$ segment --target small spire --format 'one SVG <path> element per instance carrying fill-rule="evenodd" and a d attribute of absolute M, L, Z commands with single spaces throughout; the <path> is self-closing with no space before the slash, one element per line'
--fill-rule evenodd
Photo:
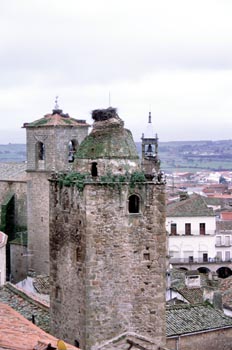
<path fill-rule="evenodd" d="M 55 99 L 55 103 L 54 110 L 59 110 L 58 100 L 59 96 L 56 96 Z"/>
<path fill-rule="evenodd" d="M 148 123 L 152 124 L 151 123 L 151 111 L 149 112 Z"/>

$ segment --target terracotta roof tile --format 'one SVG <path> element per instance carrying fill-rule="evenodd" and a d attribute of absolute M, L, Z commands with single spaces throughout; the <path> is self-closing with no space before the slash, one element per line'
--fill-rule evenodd
<path fill-rule="evenodd" d="M 224 220 L 232 220 L 232 212 L 221 212 L 221 219 Z"/>
<path fill-rule="evenodd" d="M 50 335 L 43 331 L 38 327 L 27 320 L 17 312 L 7 305 L 0 303 L 0 325 L 1 323 L 0 332 L 0 348 L 8 350 L 33 350 L 39 341 L 45 344 L 50 344 L 56 348 L 57 343 L 58 339 Z M 77 349 L 76 347 L 67 344 L 67 349 Z"/>
<path fill-rule="evenodd" d="M 56 126 L 78 126 L 82 127 L 85 126 L 85 127 L 90 125 L 88 124 L 87 124 L 85 120 L 80 120 L 69 117 L 69 115 L 65 115 L 62 113 L 56 113 L 52 114 L 48 114 L 41 118 L 30 123 L 24 123 L 23 127 L 28 128 L 33 127 L 37 127 Z"/>

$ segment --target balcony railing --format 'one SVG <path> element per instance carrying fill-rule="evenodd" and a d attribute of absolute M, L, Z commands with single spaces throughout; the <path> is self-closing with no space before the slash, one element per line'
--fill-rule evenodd
<path fill-rule="evenodd" d="M 171 257 L 170 259 L 170 263 L 173 264 L 193 264 L 212 263 L 213 264 L 218 263 L 222 263 L 226 262 L 228 263 L 232 262 L 232 259 L 222 259 L 215 257 L 217 258 L 194 258 L 190 257 L 186 258 L 175 258 Z"/>
<path fill-rule="evenodd" d="M 197 238 L 207 236 L 205 237 L 214 236 L 216 235 L 216 231 L 215 230 L 213 231 L 208 231 L 204 233 L 206 234 L 200 234 L 200 232 L 198 231 L 191 231 L 191 233 L 190 234 L 186 234 L 185 232 L 180 233 L 176 232 L 177 233 L 170 233 L 169 231 L 169 237 L 199 237 Z"/>

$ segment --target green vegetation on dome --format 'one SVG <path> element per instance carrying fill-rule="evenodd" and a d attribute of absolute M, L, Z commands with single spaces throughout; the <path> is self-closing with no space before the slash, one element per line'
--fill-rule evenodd
<path fill-rule="evenodd" d="M 40 126 L 46 124 L 50 121 L 51 118 L 42 118 L 29 124 L 29 126 L 36 126 L 34 127 Z"/>
<path fill-rule="evenodd" d="M 64 118 L 62 119 L 64 123 L 69 124 L 69 125 L 73 123 L 73 122 L 74 121 L 69 118 Z"/>
<path fill-rule="evenodd" d="M 89 174 L 83 174 L 76 172 L 72 172 L 67 174 L 61 173 L 63 174 L 58 174 L 58 182 L 60 186 L 64 186 L 69 187 L 73 185 L 77 187 L 80 192 L 83 191 L 85 185 L 92 183 L 97 184 L 111 188 L 117 188 L 121 190 L 123 183 L 129 183 L 129 187 L 133 190 L 137 184 L 139 188 L 142 183 L 147 181 L 143 172 L 136 171 L 131 174 L 127 173 L 124 175 L 121 174 L 117 175 L 112 174 L 109 170 L 106 174 L 93 179 L 93 177 Z"/>
<path fill-rule="evenodd" d="M 85 138 L 78 149 L 76 154 L 76 158 L 83 159 L 109 158 L 111 159 L 115 158 L 134 159 L 139 159 L 137 152 L 136 147 L 133 140 L 131 132 L 128 130 L 116 127 L 110 128 L 103 129 L 99 132 L 93 132 Z"/>

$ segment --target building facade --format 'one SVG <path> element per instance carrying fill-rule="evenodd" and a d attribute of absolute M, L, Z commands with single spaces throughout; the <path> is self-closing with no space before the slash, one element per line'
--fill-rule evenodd
<path fill-rule="evenodd" d="M 216 216 L 212 208 L 209 208 L 203 197 L 196 194 L 187 199 L 168 205 L 166 225 L 169 236 L 169 254 L 171 263 L 180 262 L 184 263 L 203 262 L 213 261 L 216 257 L 215 241 L 216 231 Z"/>

